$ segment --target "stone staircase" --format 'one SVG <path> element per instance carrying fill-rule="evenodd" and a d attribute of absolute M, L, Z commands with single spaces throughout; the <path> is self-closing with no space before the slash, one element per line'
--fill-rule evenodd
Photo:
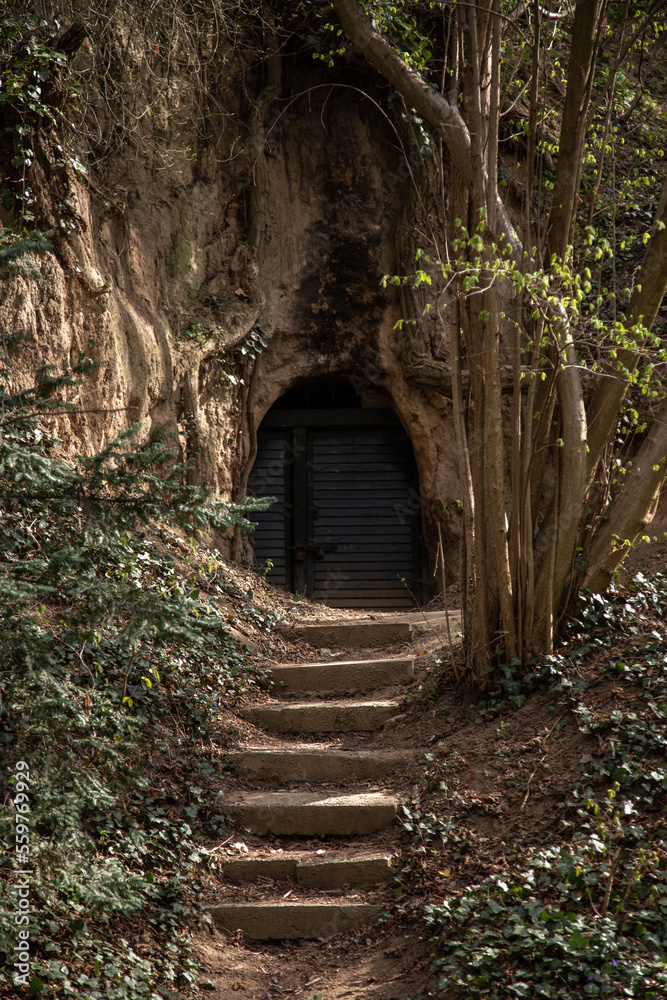
<path fill-rule="evenodd" d="M 243 717 L 266 733 L 267 743 L 241 749 L 230 756 L 237 779 L 252 789 L 230 794 L 225 800 L 225 811 L 253 844 L 241 857 L 226 856 L 222 861 L 223 876 L 230 885 L 229 897 L 210 907 L 211 917 L 220 929 L 255 939 L 324 938 L 377 920 L 389 901 L 387 885 L 394 878 L 392 830 L 400 803 L 407 793 L 405 772 L 415 755 L 413 751 L 375 748 L 373 734 L 390 725 L 401 711 L 396 688 L 413 680 L 414 660 L 410 657 L 379 658 L 275 666 L 271 672 L 271 700 L 243 710 Z M 411 636 L 406 626 L 392 623 L 389 632 L 377 623 L 304 625 L 295 634 L 315 646 L 361 649 L 407 641 Z M 389 780 L 391 789 L 380 787 Z"/>

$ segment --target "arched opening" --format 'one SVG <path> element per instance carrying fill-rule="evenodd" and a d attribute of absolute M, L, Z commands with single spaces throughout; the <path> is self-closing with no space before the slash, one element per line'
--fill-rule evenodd
<path fill-rule="evenodd" d="M 390 405 L 388 397 L 364 379 L 349 375 L 309 380 L 288 390 L 268 411 L 258 431 L 257 456 L 247 484 L 250 495 L 277 497 L 277 502 L 265 513 L 256 515 L 255 558 L 260 571 L 268 567 L 267 578 L 279 587 L 333 607 L 389 610 L 413 607 L 422 600 L 421 565 L 421 520 L 418 475 L 411 443 Z"/>

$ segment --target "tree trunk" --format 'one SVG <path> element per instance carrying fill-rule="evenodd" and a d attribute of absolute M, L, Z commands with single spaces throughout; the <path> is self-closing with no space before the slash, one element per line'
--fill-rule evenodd
<path fill-rule="evenodd" d="M 548 259 L 554 254 L 560 259 L 564 258 L 578 198 L 582 154 L 586 125 L 586 111 L 590 96 L 590 83 L 601 9 L 603 0 L 580 0 L 575 9 L 564 109 L 561 124 L 557 168 L 554 183 L 553 199 L 547 229 L 547 245 Z"/>
<path fill-rule="evenodd" d="M 473 574 L 468 653 L 474 679 L 482 681 L 499 639 L 504 638 L 506 655 L 526 658 L 552 650 L 555 623 L 578 579 L 575 570 L 580 534 L 600 457 L 611 440 L 629 381 L 628 373 L 608 366 L 587 409 L 566 299 L 572 289 L 552 284 L 574 230 L 596 54 L 607 0 L 581 0 L 575 6 L 553 202 L 548 220 L 546 240 L 549 256 L 556 255 L 547 297 L 536 307 L 521 292 L 514 301 L 511 321 L 502 314 L 495 269 L 503 255 L 486 237 L 506 234 L 513 259 L 527 276 L 533 262 L 520 243 L 497 187 L 498 116 L 501 21 L 499 0 L 457 6 L 456 58 L 463 69 L 465 103 L 460 105 L 456 78 L 449 97 L 434 89 L 401 58 L 373 26 L 355 0 L 331 0 L 348 38 L 440 135 L 459 179 L 470 195 L 467 224 L 471 239 L 459 243 L 454 267 L 459 267 L 457 327 L 451 338 L 452 374 L 457 446 L 467 520 L 467 567 Z M 624 489 L 608 506 L 608 519 L 592 540 L 586 586 L 605 586 L 631 543 L 648 520 L 667 468 L 667 406 L 665 402 L 625 478 Z M 621 362 L 631 374 L 638 363 L 640 347 L 667 290 L 667 229 L 657 226 L 650 240 L 627 316 L 638 348 L 619 352 Z M 517 436 L 508 468 L 504 453 L 505 412 L 502 403 L 501 350 L 512 344 L 512 425 Z M 436 361 L 414 358 L 412 377 L 447 391 L 450 383 Z M 464 428 L 462 354 L 466 353 L 471 428 Z M 520 356 L 530 346 L 532 379 L 524 394 Z M 531 91 L 531 123 L 535 128 L 537 84 Z M 476 270 L 475 287 L 465 286 L 463 275 Z M 662 198 L 659 222 L 667 222 L 667 198 Z M 537 31 L 543 11 L 536 0 L 533 9 Z M 530 204 L 524 222 L 526 240 L 530 237 Z M 529 189 L 534 181 L 529 163 Z M 466 108 L 467 123 L 458 107 Z"/>
<path fill-rule="evenodd" d="M 354 0 L 332 0 L 333 7 L 349 39 L 364 55 L 368 60 L 401 94 L 408 105 L 412 107 L 435 129 L 440 131 L 453 164 L 470 190 L 472 184 L 473 174 L 470 132 L 455 102 L 428 85 L 421 76 L 410 68 L 375 29 Z M 503 233 L 511 246 L 516 258 L 522 259 L 522 247 L 502 200 L 498 195 L 496 202 L 497 222 L 496 239 Z M 486 171 L 482 165 L 483 174 L 486 178 Z"/>
<path fill-rule="evenodd" d="M 593 478 L 602 453 L 616 426 L 620 408 L 630 383 L 628 373 L 633 374 L 641 357 L 641 351 L 647 331 L 651 329 L 667 290 L 667 180 L 666 176 L 651 237 L 648 243 L 639 273 L 639 279 L 633 290 L 627 312 L 626 325 L 635 344 L 633 348 L 619 350 L 616 365 L 606 364 L 598 389 L 588 406 L 589 420 L 589 441 L 588 468 L 589 482 Z M 641 323 L 635 332 L 632 328 Z"/>
<path fill-rule="evenodd" d="M 600 593 L 606 589 L 624 558 L 641 532 L 653 518 L 658 497 L 667 477 L 667 398 L 662 404 L 643 443 L 632 459 L 632 463 L 622 480 L 621 488 L 609 505 L 604 523 L 595 536 L 589 555 L 588 567 L 582 583 L 585 588 Z"/>

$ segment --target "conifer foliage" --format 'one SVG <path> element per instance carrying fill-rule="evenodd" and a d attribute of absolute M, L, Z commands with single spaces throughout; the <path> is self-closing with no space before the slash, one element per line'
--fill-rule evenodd
<path fill-rule="evenodd" d="M 221 799 L 203 793 L 214 770 L 206 755 L 211 726 L 224 699 L 255 683 L 256 671 L 228 633 L 221 599 L 238 601 L 252 613 L 251 594 L 242 595 L 222 573 L 215 553 L 202 565 L 195 558 L 196 539 L 203 528 L 253 527 L 244 515 L 252 510 L 224 502 L 200 487 L 185 485 L 168 440 L 159 431 L 140 444 L 132 427 L 97 454 L 68 464 L 59 458 L 49 416 L 76 409 L 66 394 L 92 366 L 86 356 L 68 373 L 37 370 L 32 387 L 18 390 L 17 335 L 4 335 L 0 396 L 0 742 L 11 798 L 15 761 L 26 761 L 30 768 L 31 994 L 116 998 L 172 996 L 195 978 L 178 935 L 191 909 L 205 856 L 198 853 L 198 842 L 224 830 Z M 150 765 L 156 755 L 173 750 L 169 729 L 178 731 L 179 763 L 187 766 L 186 790 L 151 788 Z M 35 271 L 29 253 L 47 247 L 44 235 L 4 236 L 0 257 L 6 270 Z M 127 918 L 139 911 L 157 941 L 168 932 L 170 945 L 135 952 Z M 0 924 L 0 951 L 11 957 L 17 939 L 8 879 Z M 14 866 L 14 814 L 6 807 L 1 818 L 5 877 Z M 16 985 L 11 958 L 0 974 L 1 995 L 26 995 L 25 987 Z"/>

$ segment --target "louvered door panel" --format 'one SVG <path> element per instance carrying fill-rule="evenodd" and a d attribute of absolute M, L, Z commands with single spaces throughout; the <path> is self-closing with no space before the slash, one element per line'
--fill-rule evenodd
<path fill-rule="evenodd" d="M 284 432 L 268 431 L 259 435 L 257 456 L 248 481 L 248 494 L 260 497 L 274 496 L 277 502 L 266 511 L 251 516 L 257 524 L 253 537 L 257 567 L 261 572 L 270 558 L 273 565 L 266 578 L 276 586 L 287 589 L 291 587 L 292 574 L 291 559 L 288 555 L 291 537 L 291 507 L 288 502 L 290 482 L 290 457 L 287 447 L 287 436 Z"/>
<path fill-rule="evenodd" d="M 384 427 L 315 429 L 312 433 L 312 466 L 310 470 L 312 505 L 312 534 L 315 551 L 312 598 L 334 607 L 390 609 L 415 606 L 408 587 L 414 592 L 417 585 L 418 544 L 416 472 L 411 445 L 401 427 Z"/>

